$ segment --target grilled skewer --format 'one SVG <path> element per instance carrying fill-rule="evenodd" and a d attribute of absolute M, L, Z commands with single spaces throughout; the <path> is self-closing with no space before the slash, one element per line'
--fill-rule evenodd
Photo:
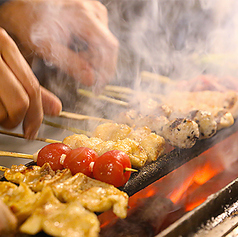
<path fill-rule="evenodd" d="M 23 134 L 15 133 L 3 130 L 0 130 L 1 135 L 2 134 L 11 136 L 25 139 L 24 135 Z M 35 138 L 35 140 L 42 141 L 48 143 L 59 143 L 60 141 L 52 139 L 46 138 L 37 138 L 39 137 Z"/>

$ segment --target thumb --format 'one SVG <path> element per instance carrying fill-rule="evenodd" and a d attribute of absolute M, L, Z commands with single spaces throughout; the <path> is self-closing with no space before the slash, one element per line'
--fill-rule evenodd
<path fill-rule="evenodd" d="M 54 94 L 43 87 L 41 87 L 41 92 L 42 100 L 43 110 L 45 115 L 54 116 L 58 116 L 60 113 L 62 109 L 62 104 L 59 98 L 56 96 Z"/>

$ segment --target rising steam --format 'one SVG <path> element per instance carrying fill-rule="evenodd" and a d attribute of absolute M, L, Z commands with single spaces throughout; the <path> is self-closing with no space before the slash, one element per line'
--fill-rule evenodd
<path fill-rule="evenodd" d="M 104 1 L 109 10 L 111 27 L 114 32 L 121 41 L 121 57 L 119 62 L 118 77 L 118 82 L 126 82 L 134 84 L 138 78 L 138 74 L 143 70 L 147 70 L 167 76 L 175 80 L 191 79 L 203 73 L 211 73 L 220 76 L 227 74 L 235 76 L 234 64 L 237 60 L 237 50 L 238 44 L 237 35 L 238 30 L 237 19 L 238 3 L 234 0 L 225 1 L 221 0 L 168 0 L 152 0 L 148 1 Z"/>

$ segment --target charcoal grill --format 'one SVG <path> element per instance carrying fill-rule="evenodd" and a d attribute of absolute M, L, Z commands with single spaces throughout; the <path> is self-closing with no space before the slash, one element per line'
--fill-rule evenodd
<path fill-rule="evenodd" d="M 175 149 L 169 153 L 161 157 L 156 161 L 139 170 L 139 172 L 133 174 L 125 186 L 120 189 L 124 191 L 130 196 L 138 192 L 154 182 L 160 179 L 187 162 L 191 160 L 221 141 L 230 136 L 238 130 L 238 122 L 235 121 L 234 125 L 219 131 L 215 136 L 209 139 L 197 141 L 196 145 L 189 149 Z M 159 234 L 158 237 L 165 236 L 190 236 L 209 220 L 214 217 L 224 213 L 224 207 L 233 205 L 238 199 L 238 180 L 234 180 L 233 182 L 213 196 L 207 201 L 194 210 L 184 215 L 183 217 Z M 7 138 L 7 140 L 9 147 L 14 147 L 15 151 L 32 154 L 38 149 L 43 146 L 42 142 L 33 142 L 32 145 L 35 144 L 28 152 L 24 151 L 26 144 L 30 144 L 23 139 L 19 138 Z M 59 129 L 49 128 L 48 126 L 39 134 L 45 137 L 60 140 L 71 134 L 68 132 L 59 132 Z M 20 159 L 15 163 L 24 163 L 28 165 L 32 165 L 35 163 Z M 228 231 L 233 229 L 237 224 L 237 223 L 227 226 Z M 45 237 L 47 235 L 43 233 L 39 233 L 37 236 Z M 25 237 L 29 235 L 20 235 L 18 236 Z M 32 153 L 31 149 L 35 149 Z"/>

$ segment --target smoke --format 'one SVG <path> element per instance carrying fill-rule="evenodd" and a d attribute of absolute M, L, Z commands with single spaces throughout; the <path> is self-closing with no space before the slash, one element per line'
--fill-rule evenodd
<path fill-rule="evenodd" d="M 117 75 L 113 83 L 138 89 L 154 91 L 157 93 L 166 93 L 165 88 L 161 88 L 157 85 L 152 83 L 144 85 L 141 80 L 140 74 L 144 70 L 166 76 L 176 81 L 193 79 L 202 74 L 211 74 L 215 76 L 220 77 L 237 76 L 236 64 L 238 55 L 238 37 L 237 4 L 236 0 L 132 0 L 102 0 L 101 2 L 107 7 L 109 15 L 109 27 L 120 43 L 120 49 L 118 62 Z M 64 45 L 68 45 L 73 32 L 67 27 L 70 16 L 62 14 L 61 5 L 45 3 L 39 10 L 41 11 L 39 22 L 33 29 L 31 38 L 35 45 L 41 45 L 42 40 L 42 36 L 52 38 L 52 45 L 56 41 Z M 58 71 L 54 74 L 55 80 L 49 79 L 47 83 L 50 84 L 50 89 L 58 95 L 63 96 L 65 101 L 64 105 L 73 104 L 77 101 L 77 97 L 73 102 L 71 92 L 67 95 L 65 87 L 71 87 L 74 91 L 79 85 L 77 84 L 74 88 L 71 78 L 60 71 Z M 95 99 L 90 107 L 84 109 L 80 106 L 75 105 L 75 111 L 80 107 L 81 111 L 89 112 L 93 114 L 92 108 L 98 108 L 94 115 L 97 115 L 98 111 L 105 111 L 104 103 L 95 103 Z M 54 70 L 54 66 L 46 59 L 44 59 L 45 63 L 49 67 Z M 52 59 L 58 57 L 57 51 L 53 51 Z M 109 110 L 106 115 L 114 113 L 114 110 Z M 225 79 L 219 83 L 228 85 Z"/>
<path fill-rule="evenodd" d="M 109 8 L 110 27 L 119 39 L 121 44 L 120 55 L 118 66 L 118 83 L 128 83 L 128 85 L 138 85 L 139 75 L 141 71 L 146 70 L 170 77 L 174 80 L 187 80 L 204 73 L 211 73 L 219 76 L 228 75 L 236 76 L 236 72 L 233 67 L 237 57 L 237 49 L 238 45 L 237 36 L 238 29 L 237 20 L 237 2 L 234 0 L 225 1 L 221 0 L 171 0 L 167 1 L 163 0 L 137 1 L 109 1 L 103 0 L 104 4 Z M 214 56 L 211 61 L 209 55 Z"/>

